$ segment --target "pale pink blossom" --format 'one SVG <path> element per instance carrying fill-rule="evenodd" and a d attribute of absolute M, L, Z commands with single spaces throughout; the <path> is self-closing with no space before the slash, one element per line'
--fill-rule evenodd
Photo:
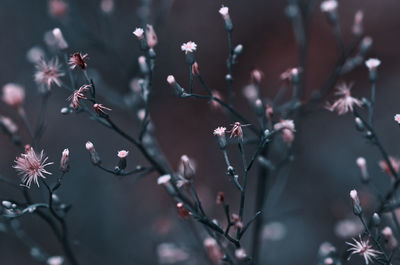
<path fill-rule="evenodd" d="M 351 259 L 352 255 L 357 254 L 361 255 L 364 259 L 366 265 L 367 265 L 379 256 L 379 254 L 383 254 L 380 251 L 373 249 L 371 245 L 369 243 L 369 239 L 363 241 L 360 235 L 358 242 L 354 237 L 352 243 L 348 242 L 345 243 L 349 245 L 352 247 L 347 250 L 351 252 L 349 258 L 347 259 Z"/>
<path fill-rule="evenodd" d="M 180 248 L 174 244 L 170 243 L 163 243 L 157 246 L 157 251 L 158 259 L 160 264 L 172 264 L 181 263 L 187 261 L 190 257 L 190 256 L 186 251 L 181 248 Z"/>
<path fill-rule="evenodd" d="M 87 68 L 87 64 L 86 61 L 88 57 L 88 54 L 82 54 L 78 52 L 74 53 L 74 55 L 73 53 L 69 59 L 68 65 L 69 64 L 71 69 L 76 69 L 74 68 L 79 67 L 83 70 L 85 70 Z"/>
<path fill-rule="evenodd" d="M 64 38 L 64 37 L 61 30 L 58 28 L 54 28 L 52 31 L 52 33 L 56 42 L 57 48 L 61 49 L 62 50 L 68 48 L 68 44 Z"/>
<path fill-rule="evenodd" d="M 365 64 L 370 71 L 372 70 L 376 70 L 377 68 L 381 63 L 381 61 L 379 59 L 375 58 L 371 58 L 366 61 L 365 60 Z"/>
<path fill-rule="evenodd" d="M 119 152 L 118 150 L 117 156 L 121 159 L 126 158 L 128 156 L 129 152 L 130 151 L 124 150 L 120 150 Z"/>
<path fill-rule="evenodd" d="M 9 83 L 5 85 L 4 84 L 2 91 L 2 100 L 7 104 L 12 107 L 20 107 L 23 103 L 25 96 L 25 91 L 23 87 L 17 84 L 13 83 Z"/>
<path fill-rule="evenodd" d="M 399 125 L 400 123 L 400 114 L 396 114 L 394 117 L 394 119 Z"/>
<path fill-rule="evenodd" d="M 350 197 L 354 203 L 359 204 L 360 202 L 358 195 L 358 194 L 357 190 L 354 189 L 350 191 Z"/>
<path fill-rule="evenodd" d="M 144 30 L 141 28 L 136 28 L 134 32 L 133 30 L 133 34 L 140 40 L 144 38 Z"/>
<path fill-rule="evenodd" d="M 218 127 L 214 130 L 213 134 L 216 136 L 220 136 L 219 137 L 225 136 L 226 128 L 224 127 Z"/>
<path fill-rule="evenodd" d="M 148 24 L 147 26 L 146 24 L 146 40 L 147 44 L 151 49 L 155 47 L 157 45 L 158 41 L 158 39 L 154 29 L 153 26 Z"/>
<path fill-rule="evenodd" d="M 61 66 L 59 63 L 58 58 L 54 58 L 50 60 L 47 62 L 42 58 L 36 65 L 36 71 L 34 76 L 35 80 L 36 83 L 40 85 L 46 86 L 49 90 L 53 84 L 55 84 L 59 87 L 61 86 L 61 82 L 60 78 L 65 75 L 64 74 L 64 73 L 60 71 Z"/>
<path fill-rule="evenodd" d="M 40 62 L 45 55 L 45 54 L 42 48 L 38 47 L 39 46 L 35 46 L 31 48 L 30 48 L 27 53 L 26 56 L 27 60 L 30 62 L 35 64 Z"/>
<path fill-rule="evenodd" d="M 219 10 L 219 12 L 225 20 L 228 19 L 229 19 L 229 8 L 225 6 L 222 6 Z"/>
<path fill-rule="evenodd" d="M 102 0 L 100 4 L 100 7 L 103 12 L 107 14 L 111 13 L 114 9 L 114 0 Z"/>
<path fill-rule="evenodd" d="M 247 254 L 244 248 L 238 248 L 240 249 L 236 249 L 235 252 L 235 257 L 239 260 L 243 260 L 247 258 Z"/>
<path fill-rule="evenodd" d="M 279 130 L 287 129 L 293 132 L 295 131 L 295 125 L 293 120 L 282 120 L 279 122 L 274 124 L 274 130 L 278 131 Z"/>
<path fill-rule="evenodd" d="M 89 152 L 93 152 L 95 150 L 94 145 L 92 142 L 88 141 L 87 143 L 86 141 L 85 147 Z"/>
<path fill-rule="evenodd" d="M 330 111 L 335 111 L 340 115 L 342 115 L 348 112 L 353 112 L 354 106 L 362 107 L 362 101 L 356 98 L 352 97 L 350 92 L 351 90 L 351 84 L 349 87 L 346 83 L 342 83 L 337 86 L 337 92 L 334 94 L 339 96 L 339 98 L 332 104 L 327 103 L 326 108 Z"/>
<path fill-rule="evenodd" d="M 49 157 L 45 157 L 43 149 L 39 155 L 35 153 L 34 149 L 30 146 L 23 155 L 22 153 L 21 156 L 16 158 L 14 167 L 18 173 L 22 176 L 22 185 L 30 188 L 32 181 L 39 187 L 39 177 L 46 178 L 44 174 L 52 174 L 44 168 L 49 165 L 53 164 L 53 162 L 46 163 Z"/>
<path fill-rule="evenodd" d="M 47 259 L 47 264 L 50 265 L 62 265 L 64 262 L 64 258 L 60 256 L 52 256 Z"/>
<path fill-rule="evenodd" d="M 72 107 L 75 109 L 79 108 L 80 105 L 79 102 L 80 99 L 87 99 L 86 95 L 85 97 L 85 92 L 87 92 L 91 86 L 92 85 L 83 85 L 77 90 L 75 90 L 71 96 L 69 96 L 67 100 L 71 100 Z"/>
<path fill-rule="evenodd" d="M 334 12 L 336 11 L 338 6 L 338 2 L 335 0 L 326 0 L 321 3 L 320 8 L 322 12 L 326 12 L 331 13 L 329 12 Z"/>
<path fill-rule="evenodd" d="M 181 50 L 185 52 L 185 54 L 191 53 L 195 51 L 196 51 L 197 47 L 197 44 L 194 42 L 192 41 L 188 41 L 190 42 L 184 43 L 181 45 Z"/>

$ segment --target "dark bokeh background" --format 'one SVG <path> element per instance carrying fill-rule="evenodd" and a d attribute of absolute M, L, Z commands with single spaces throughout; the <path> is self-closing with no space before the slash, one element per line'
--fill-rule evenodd
<path fill-rule="evenodd" d="M 191 40 L 198 44 L 196 55 L 202 74 L 213 88 L 225 93 L 226 85 L 224 80 L 227 43 L 218 9 L 223 4 L 228 4 L 235 27 L 234 42 L 244 44 L 244 52 L 234 70 L 237 108 L 252 116 L 247 101 L 241 98 L 241 88 L 248 83 L 250 70 L 255 66 L 264 72 L 263 93 L 272 98 L 280 85 L 279 74 L 289 67 L 296 66 L 297 56 L 290 22 L 284 15 L 285 1 L 188 1 L 178 0 L 173 2 L 154 1 L 153 19 L 159 39 L 157 64 L 154 83 L 155 91 L 151 112 L 159 142 L 172 165 L 176 165 L 180 156 L 185 153 L 197 161 L 198 169 L 197 185 L 210 215 L 223 218 L 222 210 L 213 205 L 216 192 L 222 190 L 226 192 L 230 201 L 234 202 L 238 195 L 224 174 L 225 167 L 211 132 L 217 126 L 231 123 L 221 111 L 212 110 L 206 102 L 195 100 L 181 100 L 174 97 L 165 81 L 167 75 L 171 73 L 186 87 L 188 78 L 183 54 L 180 50 L 181 43 Z M 161 242 L 174 242 L 192 249 L 193 253 L 201 252 L 188 223 L 177 218 L 174 206 L 162 188 L 156 185 L 156 174 L 136 181 L 129 178 L 120 179 L 96 169 L 90 164 L 84 145 L 87 140 L 92 140 L 107 166 L 112 167 L 116 162 L 116 151 L 125 148 L 130 150 L 129 166 L 145 163 L 136 149 L 118 136 L 83 115 L 62 116 L 58 110 L 66 104 L 67 92 L 54 88 L 47 115 L 47 128 L 41 145 L 52 161 L 58 162 L 62 149 L 69 147 L 71 154 L 71 170 L 65 179 L 59 194 L 63 200 L 74 205 L 68 217 L 71 237 L 77 240 L 76 252 L 83 264 L 156 264 L 155 246 Z M 263 264 L 315 264 L 318 247 L 323 241 L 330 241 L 343 251 L 345 242 L 335 236 L 334 224 L 351 212 L 347 193 L 355 186 L 362 191 L 355 159 L 362 154 L 367 159 L 373 180 L 384 191 L 390 179 L 378 169 L 379 154 L 375 148 L 367 144 L 354 129 L 351 115 L 339 117 L 322 109 L 303 119 L 295 150 L 295 161 L 277 177 L 289 178 L 284 192 L 275 203 L 266 203 L 266 221 L 280 221 L 286 226 L 287 234 L 283 240 L 263 244 Z M 43 33 L 59 26 L 70 45 L 69 52 L 80 51 L 90 53 L 89 67 L 100 75 L 102 80 L 97 82 L 122 95 L 128 93 L 130 80 L 137 71 L 136 58 L 140 55 L 137 42 L 131 32 L 139 23 L 137 12 L 139 1 L 115 0 L 115 12 L 110 15 L 101 14 L 97 0 L 83 1 L 71 0 L 68 18 L 60 21 L 48 15 L 47 1 L 17 0 L 0 0 L 0 49 L 2 53 L 0 63 L 0 86 L 12 81 L 24 85 L 27 91 L 26 106 L 30 120 L 35 121 L 38 115 L 39 97 L 33 78 L 34 67 L 25 59 L 27 50 L 36 45 L 44 47 Z M 351 27 L 354 13 L 361 8 L 365 15 L 365 32 L 375 40 L 370 56 L 381 58 L 382 64 L 379 73 L 375 120 L 376 130 L 390 154 L 399 155 L 398 130 L 392 116 L 400 110 L 398 102 L 400 49 L 398 44 L 400 31 L 399 2 L 395 0 L 350 0 L 340 2 L 339 10 L 345 43 L 351 43 Z M 338 55 L 331 29 L 325 18 L 317 8 L 313 20 L 309 50 L 309 61 L 307 94 L 323 84 L 335 62 Z M 2 233 L 0 237 L 0 264 L 37 264 L 30 258 L 29 251 L 16 238 Z M 24 217 L 22 222 L 30 236 L 35 238 L 49 254 L 61 254 L 61 250 L 53 235 L 42 221 L 33 215 Z M 0 135 L 0 173 L 17 183 L 17 177 L 11 166 L 19 150 L 11 144 L 5 135 Z M 137 115 L 109 102 L 113 109 L 112 116 L 126 131 L 137 132 Z M 356 83 L 353 90 L 356 96 L 368 96 L 367 69 L 363 66 L 343 78 Z M 250 174 L 247 217 L 253 212 L 252 201 L 256 174 Z M 0 102 L 0 114 L 13 117 L 23 129 L 23 124 L 14 111 Z M 156 226 L 162 221 L 171 223 L 171 231 L 163 236 L 156 233 Z M 0 186 L 1 197 L 19 198 L 20 194 Z M 93 40 L 91 36 L 101 39 L 110 49 L 104 50 L 98 40 Z M 41 195 L 37 188 L 32 188 L 32 192 L 38 200 Z M 29 141 L 28 135 L 21 129 L 24 141 Z M 187 264 L 202 264 L 194 260 Z"/>

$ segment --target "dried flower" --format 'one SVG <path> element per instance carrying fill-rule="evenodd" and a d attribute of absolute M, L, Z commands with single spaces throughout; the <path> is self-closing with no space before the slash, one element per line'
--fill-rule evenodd
<path fill-rule="evenodd" d="M 330 111 L 335 111 L 339 114 L 337 115 L 342 115 L 350 111 L 353 112 L 354 106 L 362 107 L 362 101 L 356 98 L 352 97 L 350 92 L 351 90 L 351 84 L 349 87 L 346 83 L 342 83 L 337 86 L 337 92 L 334 94 L 340 96 L 331 106 L 328 102 L 325 107 Z"/>
<path fill-rule="evenodd" d="M 400 161 L 399 159 L 395 157 L 389 156 L 389 160 L 395 172 L 398 173 L 400 169 Z M 382 160 L 378 163 L 383 172 L 384 171 L 387 174 L 393 177 L 394 177 L 391 170 L 389 166 L 385 160 Z"/>
<path fill-rule="evenodd" d="M 197 44 L 191 41 L 190 41 L 186 43 L 183 43 L 181 46 L 181 50 L 185 52 L 185 54 L 192 53 L 197 50 Z"/>
<path fill-rule="evenodd" d="M 42 58 L 36 65 L 36 71 L 34 76 L 35 80 L 36 83 L 41 86 L 47 86 L 48 91 L 54 83 L 55 84 L 59 87 L 61 87 L 61 82 L 60 77 L 64 76 L 64 73 L 60 71 L 61 66 L 59 63 L 58 58 L 53 58 L 47 62 Z"/>
<path fill-rule="evenodd" d="M 74 53 L 74 55 L 73 53 L 69 59 L 68 65 L 69 64 L 71 69 L 76 69 L 74 68 L 79 67 L 83 70 L 85 70 L 87 68 L 87 64 L 86 61 L 88 57 L 88 54 L 82 54 L 78 52 Z"/>
<path fill-rule="evenodd" d="M 144 37 L 144 30 L 141 28 L 136 28 L 134 32 L 133 30 L 133 34 L 140 40 L 142 40 Z"/>
<path fill-rule="evenodd" d="M 158 39 L 156 34 L 152 25 L 146 25 L 146 38 L 147 44 L 150 49 L 153 49 L 156 45 L 158 43 Z"/>
<path fill-rule="evenodd" d="M 350 259 L 354 254 L 358 254 L 364 257 L 364 258 L 366 265 L 367 265 L 374 260 L 373 259 L 377 258 L 379 254 L 383 254 L 380 251 L 373 249 L 371 245 L 369 243 L 369 239 L 365 240 L 362 240 L 360 235 L 359 237 L 359 241 L 357 241 L 354 237 L 353 239 L 354 243 L 347 242 L 345 243 L 351 246 L 351 248 L 347 251 L 351 251 L 349 258 Z"/>
<path fill-rule="evenodd" d="M 372 70 L 376 70 L 377 68 L 381 63 L 382 62 L 378 59 L 374 58 L 371 58 L 366 61 L 365 60 L 365 64 L 370 71 Z"/>
<path fill-rule="evenodd" d="M 60 168 L 63 173 L 65 173 L 69 171 L 69 166 L 70 168 L 69 161 L 69 149 L 64 149 L 62 153 L 62 155 L 60 163 Z"/>
<path fill-rule="evenodd" d="M 353 26 L 352 28 L 353 34 L 357 35 L 361 35 L 363 31 L 363 21 L 364 15 L 362 10 L 359 10 L 355 13 Z"/>
<path fill-rule="evenodd" d="M 243 139 L 243 132 L 242 128 L 243 126 L 247 126 L 248 125 L 243 125 L 239 122 L 235 122 L 232 128 L 229 132 L 230 132 L 230 138 L 234 137 L 238 137 L 239 139 Z"/>
<path fill-rule="evenodd" d="M 84 85 L 79 88 L 79 89 L 74 91 L 74 93 L 67 98 L 67 100 L 71 100 L 72 107 L 75 109 L 78 109 L 80 105 L 79 104 L 79 100 L 82 99 L 87 99 L 85 95 L 85 92 L 87 92 L 91 86 L 92 85 Z"/>
<path fill-rule="evenodd" d="M 16 170 L 22 177 L 22 183 L 24 183 L 20 185 L 30 188 L 32 181 L 39 187 L 38 177 L 45 178 L 44 174 L 52 175 L 44 168 L 49 165 L 53 164 L 53 162 L 46 163 L 49 157 L 45 157 L 43 149 L 39 155 L 35 153 L 34 149 L 28 146 L 26 152 L 19 157 L 17 157 L 15 161 L 15 165 L 13 166 Z"/>
<path fill-rule="evenodd" d="M 102 115 L 106 115 L 108 114 L 104 111 L 112 111 L 112 109 L 106 107 L 102 104 L 95 103 L 93 106 L 94 109 L 97 114 L 99 115 L 104 114 Z"/>
<path fill-rule="evenodd" d="M 7 104 L 12 107 L 20 107 L 23 103 L 25 96 L 25 91 L 23 87 L 17 84 L 13 83 L 9 83 L 5 85 L 4 84 L 2 91 L 3 92 L 2 96 L 2 100 Z"/>

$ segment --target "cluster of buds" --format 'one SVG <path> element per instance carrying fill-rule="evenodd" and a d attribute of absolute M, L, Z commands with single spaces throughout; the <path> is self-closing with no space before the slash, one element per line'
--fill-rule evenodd
<path fill-rule="evenodd" d="M 225 28 L 226 31 L 231 32 L 233 29 L 233 24 L 230 17 L 229 12 L 229 8 L 224 6 L 222 6 L 219 10 L 220 15 L 221 15 L 224 20 Z"/>
<path fill-rule="evenodd" d="M 362 209 L 358 195 L 357 191 L 354 189 L 350 191 L 350 197 L 352 201 L 353 207 L 353 211 L 356 216 L 360 216 L 362 213 Z"/>
<path fill-rule="evenodd" d="M 359 157 L 358 159 L 357 157 L 356 163 L 359 168 L 361 172 L 361 178 L 362 182 L 367 183 L 369 180 L 369 175 L 367 167 L 367 163 L 364 157 Z"/>
<path fill-rule="evenodd" d="M 369 71 L 369 79 L 371 82 L 375 82 L 377 78 L 377 69 L 381 62 L 379 59 L 373 58 L 369 58 L 371 59 L 366 60 L 365 64 Z"/>
<path fill-rule="evenodd" d="M 117 155 L 119 159 L 118 164 L 115 168 L 115 172 L 120 172 L 125 169 L 127 165 L 127 161 L 126 159 L 127 155 L 128 157 L 129 151 L 123 150 L 119 151 L 118 151 Z"/>
<path fill-rule="evenodd" d="M 70 167 L 69 160 L 69 149 L 64 149 L 62 153 L 61 159 L 60 162 L 60 170 L 64 173 L 68 172 Z"/>
<path fill-rule="evenodd" d="M 177 209 L 179 217 L 184 218 L 186 218 L 190 216 L 190 212 L 185 208 L 183 203 L 182 202 L 178 202 L 176 206 L 177 206 Z"/>
<path fill-rule="evenodd" d="M 195 175 L 196 171 L 195 163 L 186 155 L 182 155 L 180 159 L 180 164 L 179 162 L 178 169 L 180 173 L 181 173 L 184 178 L 189 179 L 190 179 Z"/>
<path fill-rule="evenodd" d="M 89 152 L 91 161 L 94 165 L 98 165 L 101 164 L 101 159 L 94 147 L 93 143 L 89 141 L 88 141 L 85 146 L 86 148 Z"/>
<path fill-rule="evenodd" d="M 186 93 L 184 89 L 176 81 L 174 76 L 173 75 L 169 75 L 167 78 L 167 81 L 169 85 L 173 88 L 177 96 L 181 97 L 185 95 Z"/>

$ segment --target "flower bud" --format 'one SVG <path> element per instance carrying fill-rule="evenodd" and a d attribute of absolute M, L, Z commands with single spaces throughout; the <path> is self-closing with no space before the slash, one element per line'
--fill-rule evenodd
<path fill-rule="evenodd" d="M 180 159 L 179 169 L 182 174 L 186 179 L 190 179 L 191 178 L 195 175 L 196 171 L 195 166 L 192 160 L 186 155 L 182 155 Z"/>
<path fill-rule="evenodd" d="M 58 49 L 63 50 L 68 48 L 68 44 L 65 40 L 61 30 L 58 28 L 54 28 L 52 31 L 53 37 L 54 35 L 55 43 Z"/>
<path fill-rule="evenodd" d="M 396 239 L 393 235 L 393 232 L 391 228 L 387 226 L 382 230 L 382 235 L 384 236 L 386 243 L 391 250 L 397 249 L 398 243 Z"/>
<path fill-rule="evenodd" d="M 360 216 L 362 213 L 362 209 L 358 195 L 357 191 L 354 189 L 350 191 L 350 196 L 352 200 L 353 206 L 353 211 L 355 215 Z"/>
<path fill-rule="evenodd" d="M 173 185 L 172 187 L 171 179 L 171 175 L 169 174 L 168 174 L 160 176 L 157 180 L 157 184 L 159 185 L 163 185 L 166 189 L 168 193 L 173 195 L 175 192 Z"/>
<path fill-rule="evenodd" d="M 69 170 L 70 165 L 69 164 L 69 149 L 64 149 L 62 153 L 62 155 L 60 163 L 60 170 L 64 173 L 68 172 Z"/>
<path fill-rule="evenodd" d="M 233 51 L 235 55 L 238 55 L 242 53 L 243 51 L 243 46 L 242 44 L 238 44 L 234 49 L 234 51 Z"/>
<path fill-rule="evenodd" d="M 361 132 L 364 131 L 365 128 L 363 123 L 361 119 L 358 117 L 356 117 L 355 120 L 355 125 L 357 130 Z"/>
<path fill-rule="evenodd" d="M 367 183 L 369 180 L 369 175 L 367 167 L 367 164 L 365 158 L 361 157 L 358 157 L 356 161 L 357 166 L 360 168 L 361 174 L 361 178 L 364 183 Z"/>
<path fill-rule="evenodd" d="M 374 213 L 372 217 L 372 221 L 374 226 L 379 227 L 379 226 L 381 223 L 381 219 L 379 215 L 380 214 Z"/>
<path fill-rule="evenodd" d="M 381 62 L 379 59 L 373 58 L 369 58 L 365 63 L 369 71 L 369 78 L 371 82 L 375 82 L 377 78 L 377 69 Z"/>
<path fill-rule="evenodd" d="M 149 48 L 152 49 L 157 45 L 158 41 L 158 39 L 153 27 L 153 26 L 148 24 L 147 26 L 146 24 L 146 41 Z"/>
<path fill-rule="evenodd" d="M 142 56 L 138 57 L 138 59 L 139 67 L 141 71 L 143 74 L 147 74 L 149 71 L 148 64 L 147 66 L 146 58 L 143 56 Z"/>
<path fill-rule="evenodd" d="M 225 26 L 225 30 L 229 32 L 231 32 L 233 29 L 233 24 L 230 18 L 229 12 L 229 8 L 224 6 L 222 6 L 219 10 L 219 12 L 224 20 Z"/>
<path fill-rule="evenodd" d="M 225 194 L 222 192 L 218 192 L 216 200 L 216 204 L 223 204 L 225 200 Z"/>
<path fill-rule="evenodd" d="M 94 165 L 98 165 L 101 164 L 101 159 L 97 152 L 96 151 L 93 144 L 89 140 L 86 144 L 86 148 L 89 152 L 91 160 L 91 161 Z"/>
<path fill-rule="evenodd" d="M 227 142 L 225 132 L 226 134 L 226 128 L 224 127 L 218 127 L 214 130 L 213 134 L 216 136 L 217 136 L 219 146 L 221 150 L 224 150 L 226 147 L 227 146 Z"/>
<path fill-rule="evenodd" d="M 128 157 L 129 151 L 123 150 L 119 151 L 118 150 L 117 156 L 119 157 L 119 161 L 118 164 L 116 168 L 117 171 L 123 170 L 125 169 L 127 165 L 126 159 L 127 155 Z"/>
<path fill-rule="evenodd" d="M 2 206 L 3 206 L 8 209 L 10 209 L 12 207 L 12 203 L 9 201 L 5 201 L 7 200 L 3 201 L 2 202 Z"/>
<path fill-rule="evenodd" d="M 176 81 L 173 75 L 169 75 L 167 78 L 167 81 L 169 84 L 174 90 L 177 95 L 181 97 L 182 96 L 183 96 L 185 92 L 184 88 L 181 87 Z"/>

